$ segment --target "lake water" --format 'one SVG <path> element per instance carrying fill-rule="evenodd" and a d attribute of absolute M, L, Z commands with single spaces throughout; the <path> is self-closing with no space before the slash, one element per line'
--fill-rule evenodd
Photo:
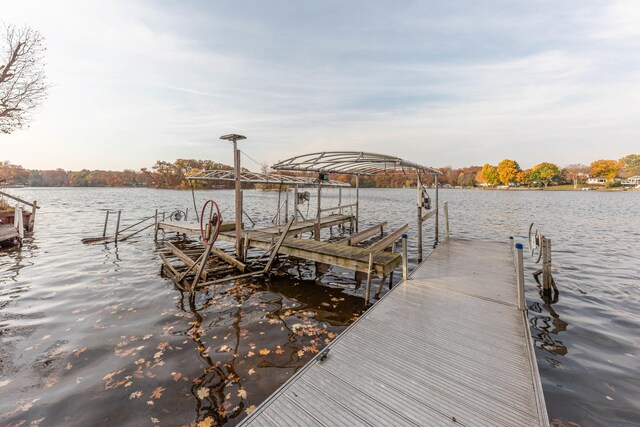
<path fill-rule="evenodd" d="M 353 273 L 335 268 L 316 282 L 310 263 L 289 266 L 290 276 L 282 274 L 268 282 L 252 280 L 199 293 L 193 305 L 160 272 L 159 249 L 149 231 L 120 244 L 83 245 L 81 238 L 101 235 L 105 209 L 122 209 L 123 227 L 154 212 L 188 208 L 193 217 L 191 192 L 147 189 L 24 189 L 7 190 L 18 196 L 41 204 L 34 236 L 20 249 L 0 250 L 0 425 L 132 425 L 235 425 L 359 315 L 363 308 L 363 288 L 357 288 Z M 442 190 L 441 201 L 449 201 L 452 236 L 503 241 L 512 236 L 523 243 L 531 221 L 552 239 L 554 276 L 560 290 L 558 301 L 543 301 L 531 275 L 538 267 L 526 256 L 526 299 L 546 401 L 553 426 L 636 426 L 640 424 L 640 192 L 577 192 Z M 361 189 L 361 227 L 388 219 L 391 229 L 409 222 L 410 267 L 415 267 L 415 190 Z M 245 191 L 245 209 L 258 224 L 268 225 L 276 211 L 277 193 Z M 233 219 L 231 191 L 196 191 L 198 207 L 209 197 L 219 201 L 226 219 Z M 328 189 L 323 197 L 327 205 L 336 203 L 337 191 Z M 425 226 L 426 248 L 433 242 L 432 220 Z M 166 239 L 185 245 L 180 237 L 167 233 Z M 353 201 L 353 190 L 346 190 L 343 203 Z M 309 211 L 314 212 L 314 190 Z"/>

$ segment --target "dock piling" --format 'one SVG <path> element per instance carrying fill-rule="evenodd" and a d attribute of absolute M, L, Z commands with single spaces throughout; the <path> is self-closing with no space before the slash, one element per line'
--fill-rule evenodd
<path fill-rule="evenodd" d="M 372 277 L 373 261 L 373 253 L 372 251 L 369 255 L 369 262 L 368 266 L 367 279 L 365 291 L 365 306 L 369 305 L 371 286 Z M 384 283 L 384 278 L 383 281 Z"/>
<path fill-rule="evenodd" d="M 114 238 L 116 242 L 118 239 L 119 230 L 121 217 L 121 210 L 119 210 L 117 215 L 116 228 Z"/>
<path fill-rule="evenodd" d="M 445 238 L 449 240 L 450 235 L 449 222 L 448 203 L 449 202 L 444 202 L 443 206 L 444 210 L 445 228 Z"/>
<path fill-rule="evenodd" d="M 109 210 L 107 210 L 106 213 L 104 226 L 103 231 L 103 238 L 106 237 L 106 233 L 108 221 L 109 215 Z"/>
<path fill-rule="evenodd" d="M 524 273 L 523 250 L 523 245 L 520 243 L 516 243 L 515 246 L 516 257 L 515 255 L 516 267 L 517 293 L 518 297 L 518 310 L 525 311 L 526 307 L 524 285 Z"/>
<path fill-rule="evenodd" d="M 407 280 L 408 278 L 408 255 L 407 238 L 407 234 L 403 234 L 402 237 L 402 246 L 403 274 L 403 280 Z"/>

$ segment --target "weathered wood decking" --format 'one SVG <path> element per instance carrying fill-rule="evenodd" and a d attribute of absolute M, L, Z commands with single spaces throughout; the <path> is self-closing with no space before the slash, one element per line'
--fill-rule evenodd
<path fill-rule="evenodd" d="M 18 230 L 11 224 L 0 224 L 0 243 L 18 238 L 19 236 Z"/>
<path fill-rule="evenodd" d="M 325 360 L 313 359 L 244 421 L 243 426 L 283 426 L 304 425 L 337 426 L 461 425 L 468 426 L 545 426 L 549 424 L 526 314 L 517 308 L 516 274 L 509 244 L 452 239 L 446 241 L 402 283 L 397 286 L 333 342 Z"/>
<path fill-rule="evenodd" d="M 285 240 L 280 248 L 279 253 L 313 261 L 365 272 L 369 272 L 369 255 L 372 251 L 368 249 L 341 244 L 289 237 Z M 270 249 L 286 226 L 282 225 L 252 230 L 244 230 L 242 234 L 243 239 L 247 237 L 247 243 L 250 248 Z M 374 275 L 381 277 L 385 276 L 402 264 L 402 256 L 398 254 L 376 250 L 373 256 L 372 268 Z M 166 221 L 158 223 L 158 228 L 187 234 L 200 235 L 200 224 L 194 221 L 189 222 L 185 221 L 175 222 Z M 328 228 L 352 221 L 353 217 L 349 215 L 334 214 L 321 218 L 321 228 Z M 308 220 L 293 223 L 286 236 L 293 236 L 312 231 L 317 222 Z M 233 223 L 223 223 L 218 239 L 233 243 L 235 242 L 235 233 L 229 230 L 233 230 Z"/>

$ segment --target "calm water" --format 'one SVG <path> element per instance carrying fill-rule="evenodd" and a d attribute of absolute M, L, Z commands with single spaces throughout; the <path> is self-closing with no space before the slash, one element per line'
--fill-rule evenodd
<path fill-rule="evenodd" d="M 194 425 L 234 425 L 346 327 L 363 309 L 363 288 L 357 289 L 352 271 L 333 270 L 316 282 L 311 265 L 289 265 L 292 276 L 283 275 L 269 282 L 255 281 L 226 285 L 199 295 L 192 306 L 160 273 L 161 262 L 150 232 L 118 245 L 83 245 L 80 238 L 101 235 L 104 209 L 123 209 L 124 226 L 159 209 L 170 212 L 178 208 L 193 211 L 191 192 L 141 189 L 14 189 L 8 191 L 44 206 L 38 213 L 35 236 L 20 250 L 0 251 L 0 425 Z M 538 267 L 526 259 L 529 314 L 548 410 L 554 426 L 640 425 L 640 192 L 541 192 L 442 190 L 440 199 L 449 201 L 453 236 L 505 241 L 511 235 L 524 242 L 529 223 L 534 221 L 554 243 L 554 276 L 561 291 L 558 301 L 542 301 L 531 275 Z M 415 190 L 362 190 L 362 226 L 388 219 L 391 227 L 410 223 L 410 254 L 415 258 Z M 277 194 L 246 191 L 245 202 L 249 214 L 258 224 L 267 225 L 276 211 Z M 210 196 L 221 204 L 224 218 L 233 218 L 230 191 L 196 192 L 199 207 Z M 335 191 L 326 191 L 327 205 L 338 199 Z M 433 238 L 431 222 L 424 232 Z M 167 238 L 182 244 L 176 236 L 167 234 Z"/>

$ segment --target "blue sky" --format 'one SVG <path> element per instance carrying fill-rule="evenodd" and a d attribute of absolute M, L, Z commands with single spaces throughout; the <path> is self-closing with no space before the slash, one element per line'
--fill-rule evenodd
<path fill-rule="evenodd" d="M 29 129 L 0 136 L 0 158 L 29 168 L 116 169 L 150 167 L 159 159 L 200 158 L 232 163 L 231 148 L 217 137 L 232 132 L 248 136 L 240 145 L 253 159 L 269 163 L 308 151 L 361 150 L 393 154 L 425 164 L 456 167 L 514 158 L 525 168 L 546 160 L 563 165 L 640 153 L 640 2 L 633 0 L 611 1 L 468 1 L 320 2 L 298 1 L 180 1 L 1 1 L 2 19 L 7 24 L 27 24 L 47 37 L 47 75 L 53 86 Z M 250 161 L 244 165 L 256 171 L 259 167 Z"/>

